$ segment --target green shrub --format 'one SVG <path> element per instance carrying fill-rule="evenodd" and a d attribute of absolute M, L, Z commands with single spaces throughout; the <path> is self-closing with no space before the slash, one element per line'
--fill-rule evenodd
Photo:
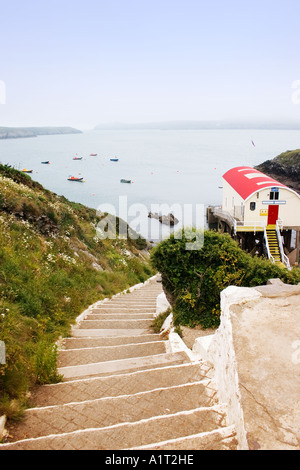
<path fill-rule="evenodd" d="M 163 325 L 168 316 L 171 314 L 171 308 L 170 308 L 156 316 L 151 326 L 153 329 L 154 333 L 158 333 L 160 332 Z"/>
<path fill-rule="evenodd" d="M 184 233 L 180 238 L 177 233 L 159 244 L 151 253 L 151 259 L 154 266 L 162 275 L 163 285 L 173 299 L 174 323 L 193 327 L 200 324 L 203 328 L 218 327 L 220 320 L 220 292 L 230 285 L 248 287 L 266 284 L 270 278 L 281 278 L 285 283 L 294 284 L 300 282 L 300 271 L 295 269 L 291 271 L 273 264 L 268 260 L 260 258 L 255 258 L 240 249 L 234 240 L 227 234 L 221 234 L 211 231 L 197 234 L 205 237 L 203 247 L 197 250 L 186 250 L 186 244 L 190 239 L 190 233 Z"/>
<path fill-rule="evenodd" d="M 59 382 L 62 378 L 57 372 L 57 346 L 50 343 L 42 339 L 37 345 L 34 357 L 34 370 L 36 378 L 36 383 L 40 384 L 55 383 Z"/>

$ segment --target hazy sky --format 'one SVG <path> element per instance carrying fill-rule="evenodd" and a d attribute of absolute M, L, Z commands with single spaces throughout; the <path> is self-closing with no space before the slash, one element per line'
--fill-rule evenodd
<path fill-rule="evenodd" d="M 58 0 L 0 0 L 0 51 L 0 126 L 69 125 L 81 128 L 92 128 L 97 124 L 111 122 L 146 122 L 172 120 L 200 120 L 245 118 L 300 119 L 300 99 L 293 102 L 292 96 L 298 91 L 291 86 L 300 79 L 300 0 Z M 5 85 L 5 105 L 3 99 Z"/>

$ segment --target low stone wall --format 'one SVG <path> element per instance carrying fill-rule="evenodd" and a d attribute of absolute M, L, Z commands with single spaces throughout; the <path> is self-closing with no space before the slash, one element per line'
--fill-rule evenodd
<path fill-rule="evenodd" d="M 300 449 L 300 319 L 300 286 L 289 286 L 277 279 L 269 281 L 267 286 L 252 288 L 229 287 L 221 293 L 221 325 L 214 335 L 196 340 L 193 350 L 215 366 L 215 379 L 220 401 L 228 405 L 228 424 L 234 424 L 237 431 L 240 449 L 285 450 Z"/>

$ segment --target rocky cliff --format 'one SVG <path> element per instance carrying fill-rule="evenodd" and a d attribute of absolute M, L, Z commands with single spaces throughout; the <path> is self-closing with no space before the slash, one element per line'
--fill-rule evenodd
<path fill-rule="evenodd" d="M 300 193 L 300 149 L 292 150 L 294 151 L 289 150 L 279 155 L 272 160 L 268 160 L 257 166 L 255 168 L 271 177 L 288 186 Z"/>

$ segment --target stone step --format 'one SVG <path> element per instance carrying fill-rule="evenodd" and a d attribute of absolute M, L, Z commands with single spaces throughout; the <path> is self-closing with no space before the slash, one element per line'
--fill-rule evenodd
<path fill-rule="evenodd" d="M 116 301 L 121 301 L 121 300 L 125 302 L 128 300 L 145 302 L 146 301 L 151 303 L 156 302 L 157 298 L 162 292 L 156 292 L 158 293 L 148 295 L 144 293 L 138 294 L 129 294 L 126 296 L 120 296 L 110 299 L 109 298 L 109 302 Z M 106 300 L 98 302 L 101 303 L 106 302 Z"/>
<path fill-rule="evenodd" d="M 127 307 L 129 308 L 123 307 L 107 306 L 104 306 L 100 307 L 94 308 L 90 310 L 90 313 L 96 314 L 103 313 L 138 313 L 136 314 L 143 313 L 152 313 L 152 314 L 156 312 L 156 308 L 139 308 Z"/>
<path fill-rule="evenodd" d="M 131 294 L 127 296 L 122 296 L 110 299 L 97 302 L 98 305 L 106 303 L 130 303 L 135 302 L 143 304 L 146 303 L 152 304 L 156 304 L 157 299 L 155 295 L 148 296 L 142 295 L 139 297 L 132 294 Z"/>
<path fill-rule="evenodd" d="M 188 357 L 184 352 L 177 352 L 175 353 L 168 353 L 142 357 L 136 357 L 95 363 L 91 363 L 73 366 L 62 367 L 58 368 L 58 373 L 64 376 L 65 379 L 75 378 L 87 376 L 106 375 L 120 373 L 143 369 L 150 369 L 154 367 L 161 367 L 165 365 L 180 364 L 190 361 Z"/>
<path fill-rule="evenodd" d="M 126 310 L 125 311 L 131 309 L 143 311 L 145 309 L 147 309 L 147 311 L 156 312 L 156 304 L 152 304 L 146 303 L 143 304 L 134 302 L 122 302 L 118 303 L 107 303 L 100 305 L 95 305 L 91 307 L 89 311 L 92 313 L 95 309 L 99 309 L 102 310 L 108 308 L 109 310 L 113 309 L 117 310 L 121 308 Z"/>
<path fill-rule="evenodd" d="M 131 294 L 127 297 L 119 297 L 107 300 L 103 300 L 98 302 L 95 304 L 96 306 L 101 305 L 108 303 L 122 303 L 126 304 L 127 303 L 131 303 L 135 302 L 139 304 L 156 304 L 157 300 L 157 298 L 161 293 L 156 294 L 158 295 L 152 295 L 148 296 L 142 295 L 139 296 Z"/>
<path fill-rule="evenodd" d="M 4 446 L 2 450 L 114 450 L 130 449 L 135 446 L 138 441 L 141 446 L 151 446 L 151 442 L 170 442 L 171 439 L 181 440 L 191 435 L 197 435 L 201 430 L 201 433 L 214 433 L 216 428 L 220 428 L 223 432 L 219 434 L 219 439 L 222 435 L 222 446 L 228 446 L 230 437 L 234 435 L 234 431 L 224 427 L 225 425 L 225 412 L 222 406 L 217 405 L 209 408 L 205 407 L 166 415 L 162 415 L 145 419 L 132 423 L 124 423 L 100 428 L 81 430 L 68 433 L 54 435 L 12 443 Z M 215 444 L 217 441 L 216 436 L 211 440 Z M 204 443 L 204 436 L 202 436 L 202 443 Z"/>
<path fill-rule="evenodd" d="M 236 431 L 234 426 L 229 426 L 225 428 L 219 428 L 212 431 L 200 433 L 158 443 L 145 446 L 135 447 L 125 450 L 152 450 L 156 451 L 161 450 L 196 450 L 194 449 L 201 450 L 237 450 L 238 443 L 236 436 Z"/>
<path fill-rule="evenodd" d="M 129 329 L 125 328 L 121 329 L 105 329 L 77 328 L 73 330 L 72 334 L 75 338 L 90 337 L 88 338 L 94 337 L 92 338 L 99 337 L 117 337 L 142 336 L 151 334 L 149 328 L 133 329 L 134 328 Z"/>
<path fill-rule="evenodd" d="M 143 319 L 150 320 L 153 322 L 154 317 L 153 313 L 100 313 L 89 313 L 85 318 L 85 320 L 110 320 L 114 319 L 119 320 L 130 320 Z"/>
<path fill-rule="evenodd" d="M 124 395 L 117 397 L 104 398 L 77 403 L 39 408 L 26 409 L 24 421 L 18 425 L 14 433 L 14 439 L 18 440 L 72 432 L 92 428 L 99 428 L 124 423 L 132 423 L 155 416 L 168 415 L 184 411 L 190 411 L 196 408 L 212 406 L 216 404 L 216 391 L 211 387 L 208 378 L 196 383 L 157 389 L 147 392 L 143 392 L 132 395 Z"/>
<path fill-rule="evenodd" d="M 156 289 L 152 291 L 149 290 L 147 291 L 142 290 L 124 294 L 120 295 L 118 295 L 108 300 L 110 301 L 118 299 L 136 298 L 141 299 L 148 299 L 152 300 L 162 293 L 163 292 L 160 288 L 159 290 Z"/>
<path fill-rule="evenodd" d="M 67 349 L 75 349 L 96 347 L 105 346 L 114 346 L 127 344 L 144 343 L 158 341 L 162 340 L 161 334 L 144 334 L 146 335 L 132 336 L 118 336 L 90 337 L 82 337 L 84 338 L 76 337 L 64 338 L 60 344 L 60 348 Z"/>
<path fill-rule="evenodd" d="M 197 382 L 204 378 L 210 378 L 211 371 L 211 367 L 204 363 L 197 364 L 187 363 L 182 364 L 145 370 L 132 372 L 127 374 L 113 375 L 105 377 L 98 377 L 86 379 L 80 379 L 43 386 L 38 388 L 32 398 L 33 403 L 36 407 L 40 407 L 64 404 L 72 402 L 80 402 L 93 399 L 123 395 L 128 395 L 174 385 Z"/>
<path fill-rule="evenodd" d="M 81 329 L 132 329 L 143 329 L 150 328 L 151 324 L 153 323 L 153 319 L 149 320 L 150 319 L 120 320 L 113 319 L 109 320 L 86 320 L 82 321 L 79 327 Z"/>
<path fill-rule="evenodd" d="M 65 350 L 60 350 L 58 356 L 58 367 L 62 367 L 80 365 L 91 363 L 103 362 L 135 357 L 148 356 L 166 353 L 166 343 L 163 341 L 160 342 L 146 343 L 127 345 L 113 346 L 104 346 L 81 349 Z"/>
<path fill-rule="evenodd" d="M 113 299 L 109 301 L 105 301 L 96 303 L 95 306 L 100 306 L 109 304 L 110 305 L 130 305 L 135 304 L 139 306 L 156 306 L 156 299 L 143 299 L 145 298 L 136 299 L 130 298 L 124 299 L 118 298 L 120 299 Z"/>

